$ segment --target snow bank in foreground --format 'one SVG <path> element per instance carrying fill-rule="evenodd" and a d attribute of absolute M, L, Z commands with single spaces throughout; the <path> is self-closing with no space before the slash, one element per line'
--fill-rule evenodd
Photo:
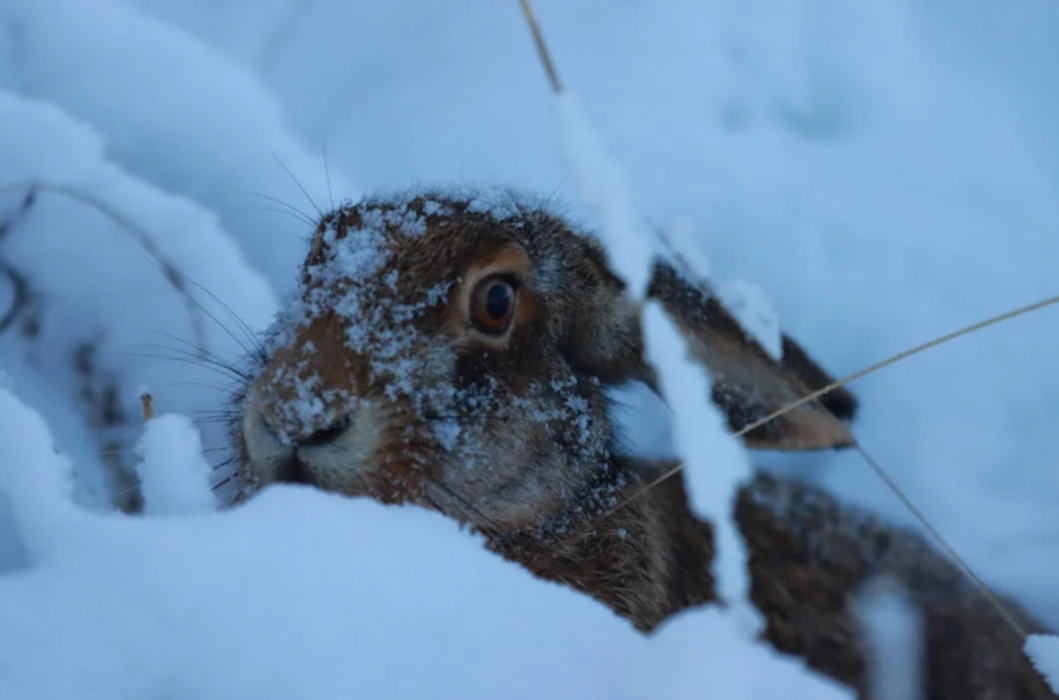
<path fill-rule="evenodd" d="M 732 618 L 716 608 L 684 614 L 647 639 L 601 605 L 564 587 L 539 580 L 484 550 L 481 541 L 442 516 L 415 508 L 395 508 L 294 487 L 273 488 L 245 506 L 229 512 L 158 518 L 95 513 L 74 508 L 67 498 L 70 462 L 54 453 L 44 421 L 7 391 L 0 390 L 0 491 L 10 497 L 33 562 L 31 568 L 0 577 L 0 629 L 18 644 L 0 644 L 0 697 L 35 698 L 277 698 L 331 698 L 355 692 L 369 698 L 459 697 L 464 698 L 700 698 L 707 694 L 728 698 L 841 698 L 846 692 L 764 647 L 745 642 Z M 184 440 L 176 429 L 155 439 Z"/>

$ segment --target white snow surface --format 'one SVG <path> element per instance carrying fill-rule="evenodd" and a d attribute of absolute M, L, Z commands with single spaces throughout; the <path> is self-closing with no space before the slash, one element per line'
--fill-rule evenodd
<path fill-rule="evenodd" d="M 216 418 L 225 408 L 231 375 L 182 354 L 194 339 L 187 305 L 128 233 L 92 206 L 43 190 L 26 217 L 0 237 L 0 259 L 24 272 L 38 298 L 40 336 L 28 341 L 16 327 L 0 335 L 0 360 L 10 389 L 40 417 L 2 394 L 0 474 L 22 494 L 0 518 L 0 697 L 286 697 L 355 687 L 465 696 L 501 690 L 505 696 L 700 697 L 724 672 L 783 689 L 820 684 L 758 647 L 735 642 L 734 621 L 716 611 L 682 615 L 646 641 L 597 605 L 483 553 L 479 541 L 434 515 L 282 488 L 234 512 L 135 518 L 97 512 L 113 485 L 103 475 L 98 428 L 86 424 L 78 349 L 91 343 L 96 376 L 112 380 L 130 424 L 117 429 L 131 451 L 139 437 L 137 386 L 151 386 L 159 412 L 196 416 L 204 454 L 215 465 L 230 455 Z M 750 280 L 768 297 L 783 327 L 837 377 L 988 315 L 1059 293 L 1059 84 L 1054 79 L 1059 13 L 1048 0 L 1027 0 L 1016 14 L 979 0 L 960 5 L 910 0 L 675 0 L 666 3 L 536 0 L 535 7 L 565 84 L 576 90 L 645 225 L 680 220 L 709 260 L 711 281 Z M 311 226 L 289 207 L 317 216 L 281 161 L 322 209 L 371 189 L 403 189 L 418 183 L 511 184 L 556 198 L 589 223 L 601 223 L 568 176 L 551 97 L 516 3 L 486 1 L 355 3 L 332 0 L 0 0 L 0 223 L 18 208 L 25 192 L 5 188 L 33 181 L 71 188 L 117 211 L 146 232 L 217 321 L 203 316 L 207 347 L 222 363 L 236 362 L 294 282 Z M 1059 629 L 1059 365 L 1059 309 L 1051 308 L 933 350 L 854 384 L 863 406 L 856 434 L 980 575 Z M 818 479 L 848 500 L 916 526 L 852 453 L 825 453 L 782 460 L 785 469 Z M 1053 637 L 1034 637 L 1028 649 L 1042 669 L 1057 656 Z M 670 432 L 654 427 L 634 437 L 667 451 Z M 13 301 L 10 280 L 0 275 L 0 315 Z M 753 455 L 756 467 L 779 464 L 773 455 Z"/>
<path fill-rule="evenodd" d="M 681 615 L 648 640 L 601 605 L 561 586 L 537 580 L 484 551 L 481 542 L 441 516 L 421 509 L 386 507 L 364 499 L 351 500 L 301 487 L 273 487 L 246 506 L 225 512 L 136 518 L 77 509 L 68 498 L 70 461 L 54 453 L 44 421 L 7 391 L 0 389 L 0 440 L 16 447 L 0 463 L 0 495 L 10 498 L 32 556 L 31 568 L 0 577 L 0 697 L 30 700 L 59 698 L 320 699 L 353 694 L 373 698 L 650 698 L 697 698 L 707 691 L 733 698 L 785 697 L 815 699 L 850 697 L 845 691 L 763 646 L 741 641 L 731 616 L 715 608 Z M 151 439 L 160 442 L 186 425 L 155 418 Z"/>

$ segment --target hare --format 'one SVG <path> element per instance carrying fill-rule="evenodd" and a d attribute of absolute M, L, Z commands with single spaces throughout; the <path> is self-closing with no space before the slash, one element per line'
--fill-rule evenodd
<path fill-rule="evenodd" d="M 240 453 L 241 500 L 274 482 L 302 483 L 345 494 L 433 508 L 483 533 L 489 548 L 543 578 L 559 581 L 594 597 L 647 633 L 677 611 L 718 600 L 711 574 L 712 527 L 693 516 L 679 474 L 626 503 L 648 481 L 672 466 L 633 455 L 611 415 L 607 388 L 637 381 L 656 388 L 655 372 L 645 360 L 639 306 L 629 298 L 600 245 L 539 203 L 521 195 L 456 192 L 369 200 L 324 215 L 313 235 L 298 291 L 269 333 L 250 382 L 236 400 L 240 419 L 231 429 Z M 768 622 L 763 637 L 779 651 L 802 658 L 810 667 L 865 694 L 865 654 L 850 596 L 874 574 L 888 574 L 903 583 L 923 611 L 925 628 L 924 698 L 1053 698 L 1021 650 L 1021 639 L 951 564 L 916 535 L 846 507 L 821 489 L 761 474 L 738 493 L 735 519 L 748 549 L 753 601 Z M 679 325 L 713 380 L 713 397 L 735 430 L 830 382 L 829 376 L 792 340 L 784 337 L 782 362 L 775 361 L 745 334 L 705 286 L 685 278 L 672 264 L 658 259 L 649 292 Z M 778 450 L 840 449 L 853 441 L 845 423 L 857 412 L 854 396 L 842 389 L 746 434 L 748 447 Z M 1043 629 L 1009 602 L 1027 631 Z"/>

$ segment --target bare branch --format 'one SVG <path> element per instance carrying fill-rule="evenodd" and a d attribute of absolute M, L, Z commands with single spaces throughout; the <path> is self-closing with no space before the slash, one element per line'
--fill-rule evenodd
<path fill-rule="evenodd" d="M 20 271 L 4 260 L 0 258 L 0 273 L 8 278 L 12 286 L 12 302 L 10 307 L 0 318 L 0 334 L 6 332 L 16 321 L 30 301 L 30 292 L 28 280 Z M 0 243 L 4 240 L 14 228 L 22 222 L 36 201 L 37 188 L 30 188 L 26 192 L 21 203 L 11 216 L 0 222 Z"/>
<path fill-rule="evenodd" d="M 84 191 L 68 186 L 43 183 L 19 183 L 0 187 L 0 196 L 15 192 L 26 192 L 28 198 L 30 193 L 47 192 L 71 199 L 97 211 L 109 219 L 117 226 L 132 236 L 154 262 L 159 266 L 165 279 L 185 300 L 197 345 L 204 350 L 206 345 L 204 327 L 199 311 L 204 311 L 188 290 L 184 282 L 184 278 L 178 269 L 159 249 L 148 231 L 118 210 Z"/>

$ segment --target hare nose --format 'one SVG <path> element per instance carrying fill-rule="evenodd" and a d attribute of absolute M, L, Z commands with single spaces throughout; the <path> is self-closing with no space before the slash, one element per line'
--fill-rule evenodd
<path fill-rule="evenodd" d="M 352 421 L 352 414 L 348 414 L 329 425 L 304 435 L 287 430 L 280 430 L 262 411 L 261 416 L 261 424 L 268 433 L 295 447 L 323 447 L 336 441 L 348 428 Z"/>
<path fill-rule="evenodd" d="M 325 446 L 334 442 L 344 433 L 351 423 L 352 419 L 350 415 L 346 415 L 338 421 L 327 427 L 315 431 L 303 438 L 295 439 L 295 444 L 299 447 L 320 447 Z"/>

